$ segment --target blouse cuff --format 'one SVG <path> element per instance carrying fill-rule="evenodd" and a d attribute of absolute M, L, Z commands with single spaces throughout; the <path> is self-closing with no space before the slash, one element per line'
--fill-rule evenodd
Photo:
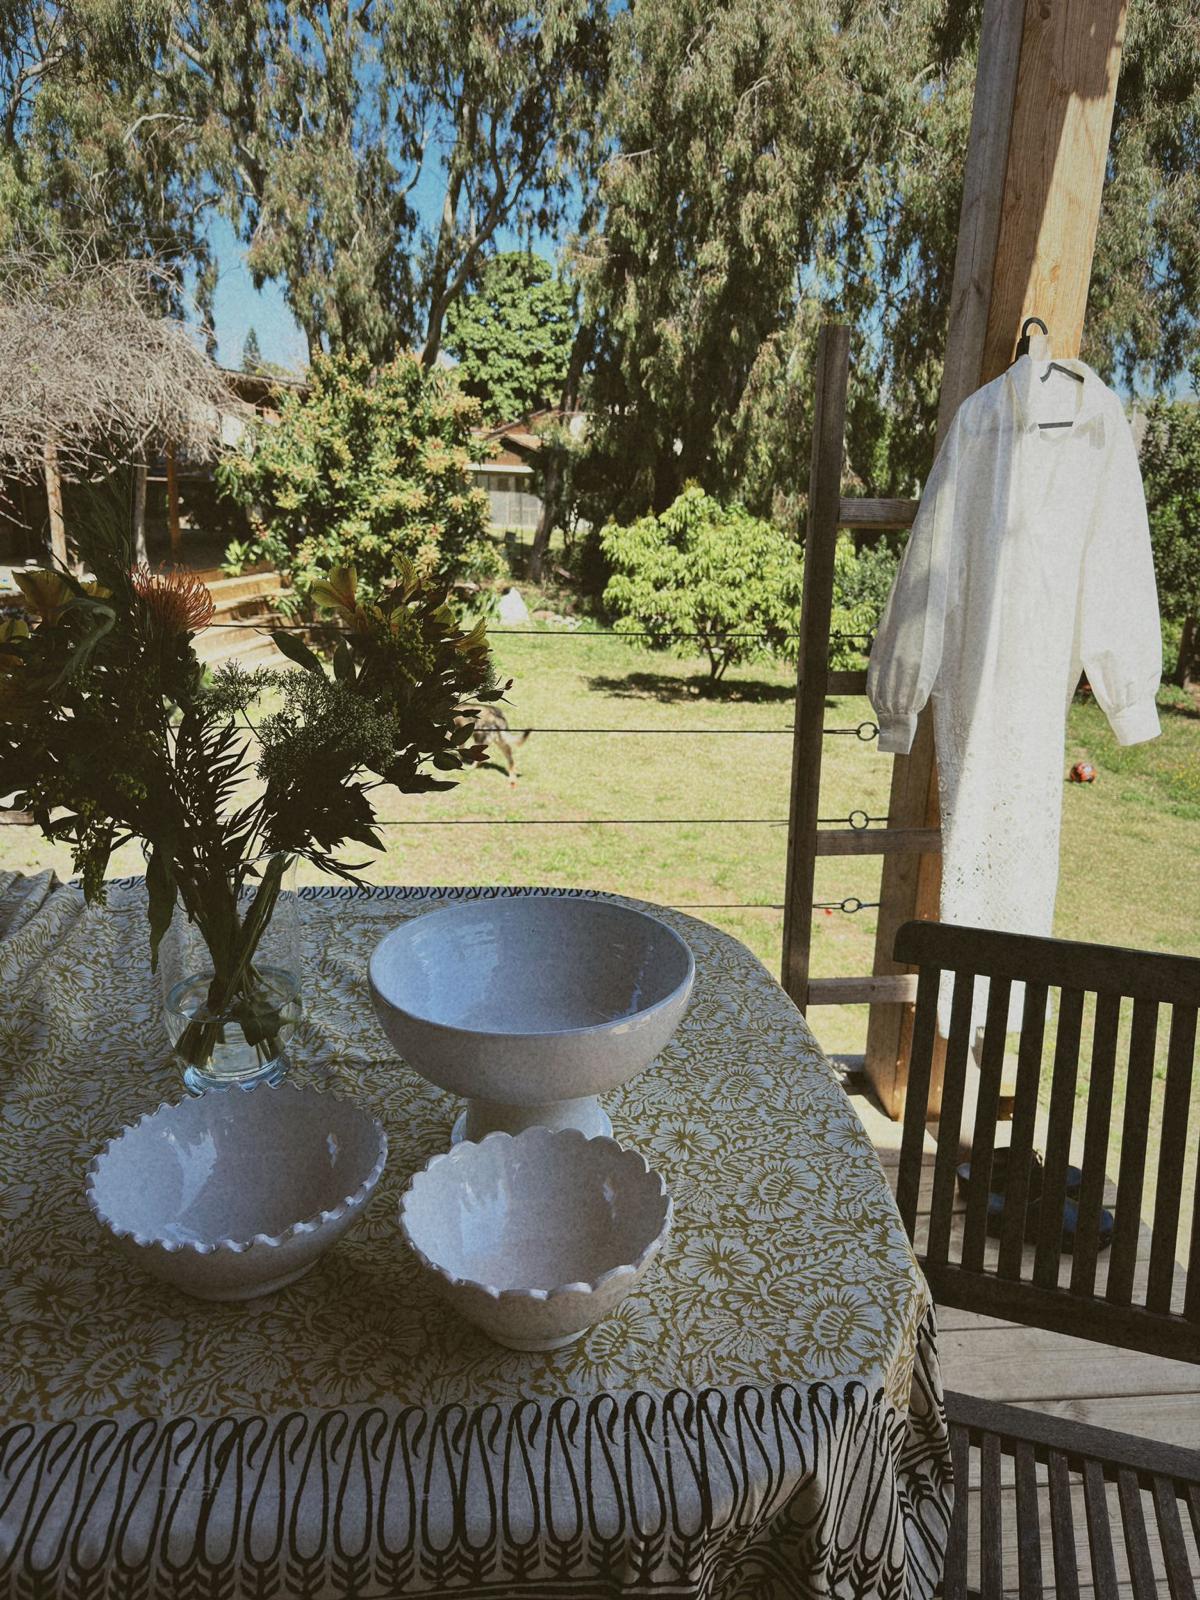
<path fill-rule="evenodd" d="M 1111 713 L 1108 719 L 1119 745 L 1124 746 L 1136 744 L 1157 737 L 1161 731 L 1155 700 L 1151 699 L 1128 706 L 1119 712 Z"/>
<path fill-rule="evenodd" d="M 879 733 L 877 747 L 880 752 L 905 755 L 910 751 L 917 724 L 916 713 L 899 713 L 891 714 L 876 712 Z"/>

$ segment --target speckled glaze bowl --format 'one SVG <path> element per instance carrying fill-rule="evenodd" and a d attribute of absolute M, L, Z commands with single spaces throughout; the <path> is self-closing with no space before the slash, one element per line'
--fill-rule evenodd
<path fill-rule="evenodd" d="M 243 1300 L 271 1292 L 301 1277 L 354 1221 L 378 1183 L 386 1161 L 387 1143 L 381 1124 L 351 1102 L 295 1085 L 232 1087 L 159 1107 L 112 1139 L 90 1163 L 86 1187 L 88 1206 L 131 1261 L 179 1290 L 206 1300 Z"/>
<path fill-rule="evenodd" d="M 634 909 L 598 900 L 540 895 L 462 902 L 416 916 L 386 935 L 371 955 L 368 978 L 376 1013 L 391 1043 L 408 1065 L 439 1087 L 468 1099 L 468 1107 L 452 1135 L 477 1142 L 493 1131 L 519 1132 L 526 1127 L 575 1128 L 589 1135 L 611 1135 L 611 1124 L 597 1099 L 648 1066 L 670 1040 L 686 1009 L 694 979 L 694 960 L 686 943 L 660 920 Z"/>
<path fill-rule="evenodd" d="M 404 1238 L 451 1307 L 498 1342 L 516 1350 L 546 1351 L 569 1344 L 617 1307 L 641 1279 L 667 1239 L 674 1213 L 664 1179 L 638 1154 L 607 1137 L 536 1127 L 513 1136 L 498 1131 L 479 1143 L 465 1142 L 434 1158 L 410 1182 L 400 1201 L 400 1224 Z"/>

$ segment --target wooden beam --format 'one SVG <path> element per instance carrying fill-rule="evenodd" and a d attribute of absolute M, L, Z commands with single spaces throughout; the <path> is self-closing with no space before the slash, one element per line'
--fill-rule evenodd
<path fill-rule="evenodd" d="M 827 856 L 886 854 L 908 851 L 941 852 L 940 831 L 935 829 L 902 829 L 886 827 L 878 828 L 820 829 L 816 835 L 816 856 Z"/>
<path fill-rule="evenodd" d="M 1036 313 L 1047 323 L 1054 355 L 1074 357 L 1080 348 L 1124 35 L 1127 0 L 1026 0 L 1017 79 L 980 378 L 984 383 L 1011 364 L 1022 319 Z"/>
<path fill-rule="evenodd" d="M 148 565 L 149 561 L 146 534 L 147 467 L 143 464 L 135 464 L 133 468 L 132 495 L 132 506 L 131 511 L 134 554 L 136 561 Z"/>
<path fill-rule="evenodd" d="M 54 565 L 64 569 L 68 563 L 68 555 L 62 495 L 62 483 L 56 446 L 53 439 L 47 438 L 43 448 L 43 462 L 49 521 L 50 553 Z"/>
<path fill-rule="evenodd" d="M 175 448 L 172 442 L 168 441 L 165 452 L 166 468 L 166 506 L 171 558 L 177 565 L 182 559 L 182 544 L 178 484 Z"/>
<path fill-rule="evenodd" d="M 856 671 L 832 671 L 827 676 L 827 693 L 832 694 L 863 695 L 866 691 L 866 683 L 867 675 L 865 669 Z"/>
<path fill-rule="evenodd" d="M 916 995 L 917 977 L 911 973 L 893 975 L 811 979 L 808 985 L 808 1006 L 821 1005 L 913 1001 Z"/>
<path fill-rule="evenodd" d="M 801 627 L 801 652 L 798 664 L 783 937 L 783 987 L 802 1010 L 807 1003 L 812 930 L 812 912 L 825 698 L 827 692 L 830 642 L 828 620 L 831 611 L 844 444 L 844 421 L 848 378 L 849 328 L 827 324 L 819 334 L 807 533 L 805 552 Z"/>
<path fill-rule="evenodd" d="M 844 528 L 880 532 L 912 526 L 920 502 L 907 499 L 859 499 L 843 497 L 840 502 L 839 525 Z"/>
<path fill-rule="evenodd" d="M 966 167 L 937 433 L 939 446 L 962 400 L 1009 365 L 1024 315 L 1039 314 L 1048 324 L 1055 354 L 1077 355 L 1089 281 L 1124 25 L 1125 0 L 985 0 L 977 80 Z M 877 974 L 903 970 L 891 959 L 895 932 L 906 919 L 938 917 L 941 859 L 936 855 L 895 854 L 884 859 L 874 965 Z M 913 1020 L 912 1006 L 873 1006 L 866 1045 L 866 1073 L 890 1116 L 902 1115 Z M 912 752 L 895 759 L 887 814 L 897 828 L 934 827 L 939 822 L 937 778 L 929 711 L 921 715 Z"/>

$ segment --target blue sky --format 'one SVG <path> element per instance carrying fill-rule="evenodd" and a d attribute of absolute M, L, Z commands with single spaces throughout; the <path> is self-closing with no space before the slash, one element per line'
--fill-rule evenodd
<path fill-rule="evenodd" d="M 220 271 L 214 298 L 213 319 L 218 342 L 218 361 L 226 367 L 241 367 L 244 342 L 251 326 L 255 329 L 263 359 L 295 370 L 307 365 L 307 342 L 287 307 L 281 285 L 269 282 L 256 291 L 244 262 L 244 251 L 226 218 L 215 212 L 207 233 Z M 442 172 L 438 163 L 431 162 L 413 191 L 412 200 L 426 222 L 437 217 L 442 198 Z M 512 228 L 501 228 L 496 235 L 496 248 L 502 251 L 520 248 L 525 240 Z M 543 237 L 533 239 L 534 248 L 549 259 L 556 257 L 556 242 Z"/>
<path fill-rule="evenodd" d="M 218 216 L 208 232 L 220 269 L 214 300 L 214 324 L 218 340 L 218 360 L 226 367 L 240 367 L 245 339 L 251 326 L 255 329 L 263 359 L 295 369 L 307 363 L 307 344 L 285 303 L 281 286 L 269 282 L 258 292 L 244 263 L 244 252 L 227 221 Z"/>

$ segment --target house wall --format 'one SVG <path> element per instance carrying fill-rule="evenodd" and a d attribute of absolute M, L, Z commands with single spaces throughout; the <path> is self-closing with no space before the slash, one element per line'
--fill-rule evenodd
<path fill-rule="evenodd" d="M 490 512 L 490 526 L 494 529 L 512 528 L 533 529 L 538 525 L 542 510 L 542 501 L 527 488 L 532 480 L 531 474 L 507 471 L 502 468 L 494 471 L 478 470 L 473 474 L 474 485 L 488 493 Z"/>

